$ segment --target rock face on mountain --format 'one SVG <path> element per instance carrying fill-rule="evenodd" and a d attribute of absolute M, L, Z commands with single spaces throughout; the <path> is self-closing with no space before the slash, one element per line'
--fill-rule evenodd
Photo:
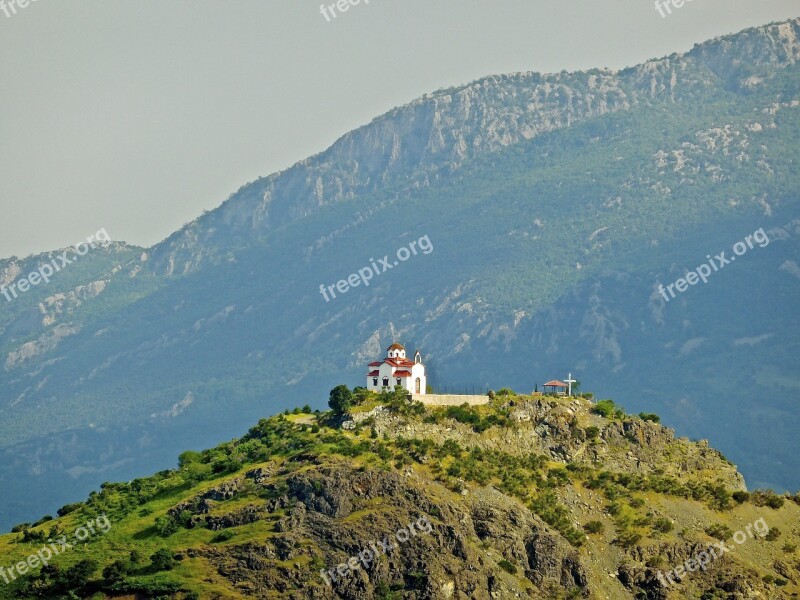
<path fill-rule="evenodd" d="M 155 248 L 150 267 L 159 273 L 184 273 L 198 269 L 207 258 L 219 259 L 227 250 L 262 236 L 269 230 L 312 213 L 323 205 L 377 192 L 387 187 L 398 186 L 405 192 L 418 188 L 460 168 L 465 161 L 495 152 L 544 133 L 562 129 L 610 112 L 623 111 L 656 100 L 679 101 L 708 86 L 712 75 L 733 86 L 756 86 L 764 83 L 764 77 L 748 77 L 748 73 L 768 73 L 777 68 L 795 64 L 800 56 L 800 19 L 751 30 L 697 47 L 691 52 L 651 61 L 623 71 L 600 70 L 546 75 L 532 72 L 488 77 L 458 88 L 440 91 L 393 110 L 339 139 L 327 150 L 282 172 L 244 186 L 218 209 L 186 226 Z"/>

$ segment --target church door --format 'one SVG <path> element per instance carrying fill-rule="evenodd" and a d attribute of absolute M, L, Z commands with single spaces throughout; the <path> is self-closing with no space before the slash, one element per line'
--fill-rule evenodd
<path fill-rule="evenodd" d="M 421 380 L 420 378 L 416 378 L 415 383 L 415 393 L 419 394 L 420 392 L 421 394 Z"/>

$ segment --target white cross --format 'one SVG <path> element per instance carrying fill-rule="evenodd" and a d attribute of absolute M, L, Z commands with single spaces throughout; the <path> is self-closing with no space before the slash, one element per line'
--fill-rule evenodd
<path fill-rule="evenodd" d="M 578 381 L 573 379 L 572 380 L 572 375 L 570 372 L 565 382 L 568 384 L 568 396 L 572 397 L 571 396 L 571 389 L 572 383 L 576 383 Z"/>

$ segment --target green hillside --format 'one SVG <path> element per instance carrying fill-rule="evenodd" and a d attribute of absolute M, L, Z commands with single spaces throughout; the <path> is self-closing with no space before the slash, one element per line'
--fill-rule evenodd
<path fill-rule="evenodd" d="M 17 526 L 15 533 L 0 536 L 0 563 L 9 582 L 0 586 L 0 598 L 68 597 L 261 598 L 475 598 L 527 596 L 537 598 L 726 598 L 736 589 L 778 599 L 797 595 L 799 496 L 743 491 L 741 477 L 724 457 L 704 444 L 678 439 L 652 415 L 628 416 L 611 401 L 519 395 L 504 389 L 488 406 L 435 408 L 409 403 L 402 394 L 357 394 L 345 417 L 299 409 L 259 421 L 245 436 L 206 451 L 182 453 L 177 469 L 123 483 L 106 483 L 85 502 L 62 507 L 57 518 Z M 370 542 L 396 535 L 395 547 L 329 584 L 321 574 L 364 552 Z M 667 585 L 659 577 L 723 541 L 731 549 Z M 17 564 L 28 559 L 35 568 L 29 574 Z M 42 549 L 49 546 L 61 552 L 52 558 Z"/>

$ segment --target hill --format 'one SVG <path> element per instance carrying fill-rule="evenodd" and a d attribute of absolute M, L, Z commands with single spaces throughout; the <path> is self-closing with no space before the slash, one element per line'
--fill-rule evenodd
<path fill-rule="evenodd" d="M 652 415 L 629 416 L 608 400 L 595 403 L 588 397 L 519 396 L 504 389 L 487 406 L 431 407 L 409 403 L 402 393 L 358 394 L 345 417 L 299 409 L 258 422 L 244 437 L 203 452 L 183 452 L 177 469 L 124 483 L 106 483 L 85 502 L 63 507 L 58 518 L 17 526 L 17 533 L 0 536 L 0 561 L 9 585 L 0 585 L 0 598 L 23 598 L 73 593 L 73 597 L 158 596 L 168 598 L 627 598 L 790 598 L 798 594 L 800 496 L 744 491 L 742 477 L 726 459 L 706 443 L 678 439 Z M 48 559 L 48 567 L 21 574 L 7 567 L 34 556 Z M 42 548 L 63 536 L 59 554 L 49 558 Z"/>
<path fill-rule="evenodd" d="M 624 70 L 550 74 L 524 73 L 495 76 L 427 95 L 343 136 L 331 148 L 287 170 L 245 185 L 227 201 L 154 247 L 108 254 L 88 272 L 73 270 L 0 309 L 0 485 L 6 492 L 0 510 L 0 524 L 10 525 L 82 497 L 103 480 L 132 478 L 164 468 L 179 451 L 230 438 L 264 414 L 276 413 L 304 397 L 322 398 L 330 378 L 362 381 L 364 368 L 390 340 L 400 337 L 423 350 L 434 383 L 497 387 L 500 382 L 523 390 L 570 371 L 637 411 L 659 412 L 683 435 L 707 438 L 739 464 L 751 487 L 800 488 L 794 398 L 800 385 L 796 355 L 800 332 L 792 308 L 799 289 L 797 140 L 800 134 L 800 19 L 748 30 Z M 708 260 L 760 231 L 767 238 L 709 279 L 666 302 L 657 291 Z M 326 302 L 318 287 L 340 282 L 384 256 L 390 267 L 370 282 Z M 394 267 L 391 256 L 425 238 L 432 249 Z M 0 284 L 13 281 L 22 268 L 3 263 Z"/>

